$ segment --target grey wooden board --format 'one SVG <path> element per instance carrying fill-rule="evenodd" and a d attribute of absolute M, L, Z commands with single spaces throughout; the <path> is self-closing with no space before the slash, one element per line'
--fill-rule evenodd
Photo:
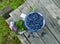
<path fill-rule="evenodd" d="M 46 21 L 47 23 L 46 24 L 49 27 L 50 30 L 55 36 L 58 39 L 58 41 L 60 41 L 60 31 L 59 30 L 60 30 L 60 26 L 57 24 L 56 20 L 54 18 L 53 19 L 49 12 L 48 12 L 48 10 L 43 7 L 41 9 L 43 8 L 43 11 L 42 11 L 45 15 L 44 16 L 46 17 Z M 53 24 L 51 25 L 51 24 Z M 54 26 L 54 28 L 53 27 Z M 52 19 L 51 18 L 52 18 Z M 53 21 L 53 22 L 52 22 Z M 55 24 L 55 25 L 54 25 Z M 53 26 L 52 25 L 53 25 Z"/>
<path fill-rule="evenodd" d="M 48 18 L 46 18 L 46 20 L 49 20 L 49 18 L 48 15 L 50 15 L 50 13 L 48 12 L 48 10 L 46 10 L 43 5 L 39 4 L 40 6 L 38 6 L 38 10 L 41 11 L 43 14 L 46 14 L 46 17 L 48 17 Z M 57 24 L 56 21 L 54 20 L 55 24 Z M 53 32 L 52 30 L 55 30 L 55 29 L 51 29 L 51 31 Z M 60 39 L 60 36 L 58 35 Z M 53 17 L 51 16 L 51 17 Z M 41 7 L 41 8 L 40 7 Z M 51 21 L 51 20 L 50 20 Z M 49 25 L 49 24 L 48 24 Z M 51 24 L 50 24 L 51 25 Z M 51 28 L 51 27 L 50 27 Z M 56 29 L 57 30 L 57 29 Z M 60 34 L 60 33 L 59 34 Z M 56 35 L 56 34 L 55 34 Z M 58 38 L 58 37 L 57 38 Z"/>
<path fill-rule="evenodd" d="M 57 23 L 53 23 L 54 19 L 51 20 L 47 19 L 47 23 L 46 24 L 49 27 L 50 30 L 55 36 L 57 38 L 60 43 L 60 26 Z M 48 22 L 50 22 L 48 23 Z M 50 18 L 51 19 L 51 18 Z M 48 21 L 49 20 L 49 21 Z M 55 21 L 56 22 L 56 21 Z"/>
<path fill-rule="evenodd" d="M 25 5 L 22 5 L 17 8 L 20 10 L 21 13 L 21 11 L 24 7 L 23 6 Z"/>
<path fill-rule="evenodd" d="M 15 20 L 13 21 L 17 21 L 21 19 L 20 16 L 21 13 L 25 13 L 25 10 L 27 14 L 28 12 L 28 10 L 26 9 L 30 9 L 30 6 L 29 5 L 25 5 L 26 8 L 25 8 L 21 6 L 20 8 L 18 7 L 19 8 L 15 10 L 10 13 L 10 16 Z M 18 35 L 18 37 L 22 42 L 24 44 L 30 44 L 28 41 L 28 39 L 27 41 L 23 34 L 22 36 L 20 35 Z M 22 8 L 21 9 L 21 7 L 22 7 Z M 27 8 L 27 7 L 28 7 L 29 8 Z"/>
<path fill-rule="evenodd" d="M 20 16 L 21 14 L 20 10 L 19 9 L 15 9 L 13 12 L 17 15 Z"/>
<path fill-rule="evenodd" d="M 60 20 L 58 20 L 58 24 L 60 25 Z"/>
<path fill-rule="evenodd" d="M 24 3 L 24 6 L 19 7 L 21 8 L 17 7 L 19 8 L 15 10 L 10 13 L 10 16 L 16 21 L 20 20 L 21 18 L 20 17 L 21 13 L 23 13 L 27 14 L 31 8 L 27 3 Z"/>
<path fill-rule="evenodd" d="M 27 13 L 29 9 L 30 11 L 31 5 L 30 7 L 29 3 L 27 3 L 27 0 L 25 3 L 18 7 L 18 8 L 22 14 L 22 10 L 26 15 L 26 11 Z"/>
<path fill-rule="evenodd" d="M 6 19 L 6 21 L 9 25 L 11 20 L 12 22 L 13 18 L 12 17 L 8 17 L 10 18 Z"/>
<path fill-rule="evenodd" d="M 5 13 L 9 12 L 13 10 L 10 6 L 6 6 L 2 11 Z"/>
<path fill-rule="evenodd" d="M 3 16 L 4 15 L 3 11 L 0 10 L 0 16 Z"/>
<path fill-rule="evenodd" d="M 19 9 L 17 9 L 13 11 L 9 14 L 14 20 L 15 21 L 17 21 L 21 19 L 20 17 L 21 13 Z"/>
<path fill-rule="evenodd" d="M 60 18 L 60 10 L 56 4 L 55 5 L 54 1 L 59 1 L 57 0 L 52 1 L 54 0 L 45 0 L 47 1 L 41 0 L 43 1 L 40 1 L 45 7 L 49 12 L 55 19 L 58 17 Z M 57 23 L 60 24 L 59 21 L 59 19 Z M 46 4 L 43 4 L 44 3 Z M 58 4 L 58 3 L 57 2 L 57 4 Z"/>
<path fill-rule="evenodd" d="M 42 40 L 41 41 L 40 37 L 35 33 L 32 34 L 36 37 L 34 38 L 33 38 L 29 31 L 25 32 L 27 33 L 24 33 L 27 38 L 31 43 L 32 44 L 44 44 Z M 28 38 L 28 35 L 30 34 L 30 38 Z"/>
<path fill-rule="evenodd" d="M 48 29 L 46 26 L 43 31 L 42 29 L 39 33 L 38 31 L 38 35 L 43 39 L 46 44 L 59 44 L 56 40 Z M 41 36 L 42 31 L 43 32 L 47 33 L 43 36 Z"/>
<path fill-rule="evenodd" d="M 46 18 L 47 23 L 46 23 L 50 30 L 55 36 L 59 41 L 60 43 L 60 27 L 57 23 L 55 19 L 53 19 L 51 15 L 47 15 L 47 17 L 50 19 L 48 19 Z M 46 11 L 46 10 L 45 9 L 45 11 Z M 49 14 L 49 13 L 48 12 L 48 14 Z M 49 17 L 50 17 L 51 18 L 49 18 Z"/>
<path fill-rule="evenodd" d="M 52 0 L 57 6 L 60 10 L 60 0 Z"/>
<path fill-rule="evenodd" d="M 1 10 L 0 11 L 0 17 L 1 15 L 4 19 L 8 19 L 10 17 L 9 14 L 13 9 L 9 6 L 7 6 Z"/>
<path fill-rule="evenodd" d="M 60 10 L 60 0 L 52 0 L 56 5 Z M 58 23 L 60 26 L 60 20 L 59 18 Z"/>
<path fill-rule="evenodd" d="M 33 2 L 31 0 L 27 0 L 26 3 L 28 3 L 28 6 L 29 4 L 32 9 L 34 6 L 35 6 Z"/>
<path fill-rule="evenodd" d="M 23 44 L 30 44 L 24 36 L 25 35 L 17 35 L 17 36 L 22 43 Z"/>
<path fill-rule="evenodd" d="M 22 12 L 21 13 L 27 14 L 27 12 L 28 14 L 30 9 L 31 9 L 30 5 L 27 4 L 29 3 L 25 3 L 24 6 L 25 7 L 21 10 L 20 10 L 20 8 L 18 9 Z"/>
<path fill-rule="evenodd" d="M 56 16 L 60 17 L 60 10 L 55 4 L 52 0 L 47 0 L 43 1 L 45 0 L 40 0 L 40 1 L 45 7 L 55 19 L 56 17 Z M 44 3 L 45 4 L 43 4 L 43 3 Z M 57 14 L 57 15 L 56 15 L 56 14 Z"/>
<path fill-rule="evenodd" d="M 40 3 L 40 0 L 38 0 L 38 2 L 29 1 L 31 0 L 27 1 L 31 7 L 34 7 L 34 6 L 31 6 L 31 5 L 35 5 L 35 3 L 36 3 L 36 6 L 35 7 L 37 7 L 38 8 L 38 11 L 41 11 L 43 14 L 46 14 L 44 15 L 46 17 L 46 21 L 47 23 L 46 24 L 49 29 L 48 29 L 50 31 L 49 34 L 50 34 L 51 31 L 51 36 L 48 36 L 46 35 L 48 37 L 51 38 L 52 37 L 55 44 L 55 38 L 56 38 L 56 43 L 58 44 L 57 41 L 60 42 L 60 31 L 59 30 L 60 30 L 59 28 L 60 26 L 58 26 L 58 24 L 56 22 L 53 18 L 51 19 L 52 16 L 51 16 L 51 12 L 46 8 L 46 6 L 43 5 L 43 3 Z M 50 39 L 50 41 L 49 40 L 46 40 L 46 38 L 45 38 L 42 41 L 41 38 L 39 37 L 40 39 L 37 40 L 41 41 L 42 44 L 44 40 L 46 40 L 45 42 L 46 42 L 46 44 L 50 43 L 51 42 L 51 39 Z M 35 44 L 35 41 L 36 41 L 36 43 L 38 42 L 39 43 L 38 41 L 36 41 L 37 39 L 34 41 L 34 42 L 32 41 L 32 44 L 34 43 Z M 18 8 L 20 10 L 20 12 L 23 12 L 23 11 L 21 11 L 22 9 L 21 9 L 22 7 L 21 8 Z M 29 39 L 30 42 L 32 40 L 32 38 Z M 25 33 L 26 36 L 27 37 L 27 34 Z M 16 13 L 13 13 L 13 14 L 16 14 Z M 48 43 L 47 41 L 49 41 Z M 50 17 L 49 16 L 50 15 Z M 52 25 L 54 25 L 52 26 Z M 27 33 L 29 33 L 27 32 Z M 32 3 L 32 4 L 31 3 Z M 31 4 L 31 5 L 30 4 Z M 24 7 L 24 6 L 23 6 Z M 23 8 L 24 9 L 24 8 Z M 26 11 L 26 10 L 25 10 Z M 28 12 L 27 12 L 28 13 Z M 55 14 L 54 14 L 55 15 Z M 15 16 L 16 17 L 16 16 Z M 50 19 L 49 18 L 50 18 Z M 16 19 L 15 19 L 16 20 Z M 53 19 L 53 20 L 52 20 Z M 52 21 L 51 20 L 52 20 Z M 54 20 L 54 21 L 53 20 Z M 53 28 L 54 27 L 54 28 Z M 37 34 L 36 34 L 37 35 Z M 53 37 L 52 36 L 53 36 Z M 54 38 L 55 37 L 55 38 Z M 31 39 L 31 40 L 30 39 Z M 53 42 L 52 43 L 53 43 Z"/>
<path fill-rule="evenodd" d="M 6 6 L 4 9 L 0 10 L 0 15 L 2 16 L 6 14 L 7 13 L 11 12 L 13 10 L 10 6 Z"/>
<path fill-rule="evenodd" d="M 26 39 L 24 35 L 17 35 L 17 36 L 22 43 L 23 44 L 30 44 L 27 39 Z M 6 19 L 6 21 L 9 25 L 10 21 L 14 20 L 13 19 L 12 17 L 8 17 L 10 18 Z"/>

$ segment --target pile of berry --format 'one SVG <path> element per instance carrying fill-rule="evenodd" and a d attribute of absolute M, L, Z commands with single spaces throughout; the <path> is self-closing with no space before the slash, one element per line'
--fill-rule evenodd
<path fill-rule="evenodd" d="M 25 22 L 28 29 L 36 31 L 40 29 L 41 29 L 41 28 L 43 24 L 43 18 L 39 13 L 35 12 L 30 14 L 26 17 L 25 21 L 26 20 Z"/>

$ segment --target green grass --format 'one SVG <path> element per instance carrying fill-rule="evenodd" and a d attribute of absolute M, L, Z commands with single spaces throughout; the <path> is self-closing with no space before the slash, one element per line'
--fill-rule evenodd
<path fill-rule="evenodd" d="M 21 44 L 21 43 L 17 37 L 16 38 L 16 34 L 13 30 L 12 32 L 9 27 L 5 21 L 6 20 L 2 17 L 0 17 L 0 44 Z M 11 6 L 14 10 L 15 9 L 19 6 L 25 2 L 25 0 L 0 0 L 0 10 L 1 10 L 7 6 Z M 8 39 L 10 40 L 7 40 Z"/>
<path fill-rule="evenodd" d="M 25 2 L 25 0 L 0 0 L 0 10 L 1 10 L 7 6 L 9 5 L 10 6 L 14 9 L 15 9 L 19 6 Z"/>
<path fill-rule="evenodd" d="M 21 43 L 17 37 L 16 36 L 16 35 L 15 31 L 11 31 L 9 27 L 5 21 L 6 20 L 2 17 L 0 17 L 0 44 L 21 44 Z M 14 10 L 15 9 L 19 6 L 25 2 L 25 0 L 0 0 L 0 10 L 1 10 L 7 6 L 11 6 Z M 9 39 L 9 40 L 8 41 L 8 39 Z"/>
<path fill-rule="evenodd" d="M 15 31 L 11 31 L 9 27 L 5 21 L 6 20 L 2 17 L 0 17 L 0 44 L 21 44 L 21 43 L 17 37 L 16 38 L 16 34 Z M 8 39 L 9 39 L 9 40 L 8 41 Z"/>

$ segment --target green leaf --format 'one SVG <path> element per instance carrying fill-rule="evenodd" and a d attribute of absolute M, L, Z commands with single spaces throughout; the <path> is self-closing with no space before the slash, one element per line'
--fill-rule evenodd
<path fill-rule="evenodd" d="M 26 27 L 23 20 L 20 20 L 16 22 L 15 25 L 16 26 L 21 30 L 19 31 L 23 31 L 26 30 Z"/>

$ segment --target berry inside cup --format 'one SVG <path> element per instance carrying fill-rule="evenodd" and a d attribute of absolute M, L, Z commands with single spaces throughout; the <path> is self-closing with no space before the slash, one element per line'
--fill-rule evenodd
<path fill-rule="evenodd" d="M 29 31 L 34 32 L 41 30 L 45 25 L 45 19 L 41 13 L 37 12 L 33 12 L 29 14 L 25 17 L 25 24 L 26 26 Z"/>

